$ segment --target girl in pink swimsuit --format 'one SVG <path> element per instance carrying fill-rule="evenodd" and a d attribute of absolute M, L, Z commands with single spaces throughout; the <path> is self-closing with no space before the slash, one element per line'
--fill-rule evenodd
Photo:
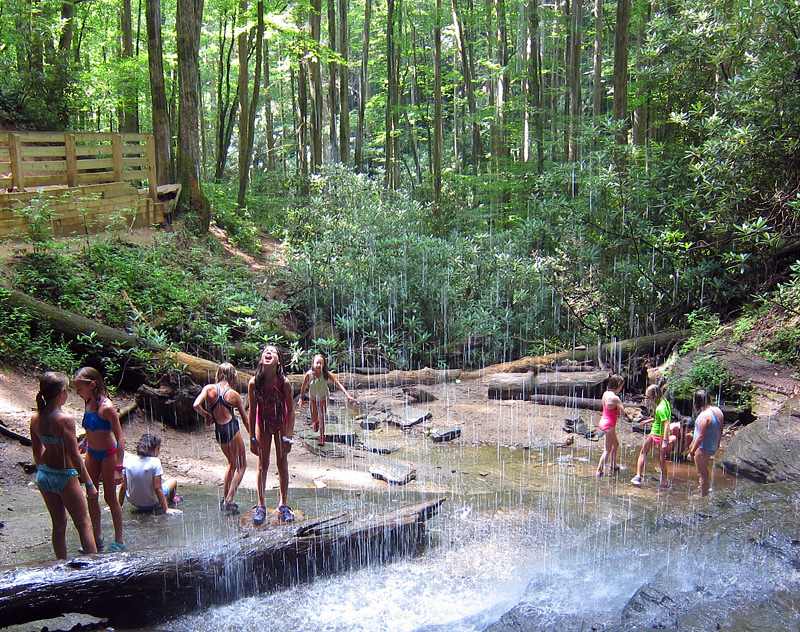
<path fill-rule="evenodd" d="M 624 377 L 614 374 L 609 377 L 607 389 L 602 398 L 603 411 L 598 425 L 605 435 L 605 446 L 596 471 L 597 478 L 603 477 L 605 463 L 610 463 L 612 472 L 617 472 L 620 468 L 616 466 L 617 453 L 619 442 L 616 435 L 616 423 L 620 412 L 627 418 L 626 413 L 619 398 L 621 392 L 624 386 Z"/>

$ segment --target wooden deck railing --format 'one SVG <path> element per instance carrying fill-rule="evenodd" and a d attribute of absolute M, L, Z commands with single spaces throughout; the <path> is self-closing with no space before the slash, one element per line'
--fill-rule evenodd
<path fill-rule="evenodd" d="M 19 192 L 46 187 L 74 187 L 84 185 L 138 180 L 147 181 L 148 195 L 154 202 L 158 200 L 154 141 L 152 135 L 126 133 L 0 132 L 0 188 Z"/>

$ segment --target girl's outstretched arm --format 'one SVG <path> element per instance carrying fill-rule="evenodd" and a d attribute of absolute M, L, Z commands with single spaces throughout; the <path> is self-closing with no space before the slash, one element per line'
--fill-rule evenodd
<path fill-rule="evenodd" d="M 351 396 L 347 390 L 339 381 L 333 374 L 329 374 L 329 378 L 340 391 L 346 396 L 347 400 L 351 403 L 355 403 L 355 398 Z"/>
<path fill-rule="evenodd" d="M 300 390 L 299 396 L 298 406 L 302 406 L 303 397 L 309 385 L 311 377 L 311 370 L 305 373 L 302 384 Z"/>

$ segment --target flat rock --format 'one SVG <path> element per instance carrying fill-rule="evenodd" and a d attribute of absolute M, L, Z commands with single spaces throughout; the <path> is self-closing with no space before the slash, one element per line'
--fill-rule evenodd
<path fill-rule="evenodd" d="M 403 407 L 395 407 L 390 412 L 389 423 L 399 426 L 404 429 L 414 426 L 431 417 L 431 414 L 429 410 L 417 408 L 412 406 L 407 406 Z"/>
<path fill-rule="evenodd" d="M 461 429 L 458 427 L 448 427 L 450 428 L 438 429 L 433 430 L 430 436 L 434 442 L 451 441 L 461 436 Z"/>
<path fill-rule="evenodd" d="M 402 485 L 416 479 L 417 471 L 411 464 L 399 461 L 387 461 L 376 463 L 370 466 L 369 470 L 373 478 L 386 481 L 391 484 Z"/>

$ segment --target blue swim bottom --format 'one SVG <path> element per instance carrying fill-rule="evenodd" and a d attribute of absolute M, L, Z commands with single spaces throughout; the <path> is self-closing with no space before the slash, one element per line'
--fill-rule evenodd
<path fill-rule="evenodd" d="M 57 469 L 48 467 L 40 464 L 37 468 L 36 482 L 41 491 L 59 494 L 69 482 L 71 478 L 77 476 L 78 472 L 74 469 Z"/>

